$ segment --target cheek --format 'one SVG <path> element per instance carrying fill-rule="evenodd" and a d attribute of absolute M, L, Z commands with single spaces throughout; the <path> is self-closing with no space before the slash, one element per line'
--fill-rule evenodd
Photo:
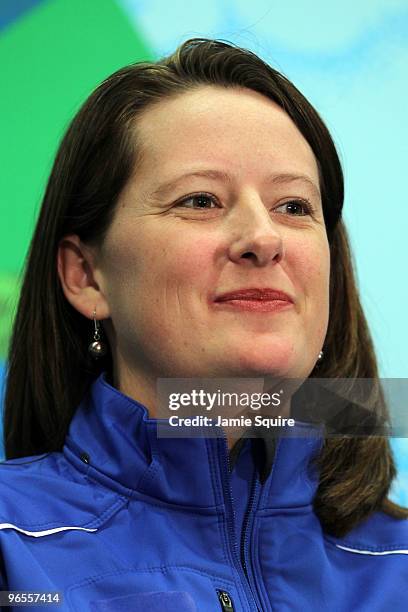
<path fill-rule="evenodd" d="M 302 331 L 299 337 L 299 342 L 302 337 L 305 344 L 304 354 L 316 357 L 323 344 L 327 333 L 329 318 L 330 257 L 327 241 L 321 240 L 310 242 L 303 241 L 303 249 L 293 250 L 290 268 L 295 274 L 293 280 L 297 291 L 301 298 L 299 306 L 299 321 Z"/>
<path fill-rule="evenodd" d="M 327 241 L 322 239 L 311 242 L 306 240 L 297 242 L 290 251 L 290 268 L 294 271 L 296 276 L 295 281 L 297 286 L 300 286 L 302 293 L 306 296 L 311 297 L 316 296 L 321 298 L 328 295 L 329 282 L 330 276 L 330 253 Z"/>
<path fill-rule="evenodd" d="M 131 312 L 134 319 L 143 320 L 154 319 L 156 325 L 164 325 L 171 326 L 176 313 L 180 313 L 180 309 L 187 308 L 190 315 L 199 303 L 206 300 L 208 293 L 216 283 L 215 255 L 219 242 L 214 235 L 205 235 L 201 230 L 194 232 L 190 230 L 177 228 L 177 232 L 162 227 L 160 231 L 139 233 L 137 240 L 130 238 L 122 232 L 122 236 L 111 242 L 108 279 L 110 304 L 114 312 L 119 316 Z"/>
<path fill-rule="evenodd" d="M 180 233 L 171 241 L 167 240 L 159 243 L 154 250 L 143 262 L 142 268 L 148 273 L 149 278 L 153 280 L 153 275 L 164 286 L 175 283 L 179 286 L 188 286 L 206 283 L 211 275 L 214 268 L 214 256 L 216 249 L 216 244 L 213 238 L 194 233 Z"/>

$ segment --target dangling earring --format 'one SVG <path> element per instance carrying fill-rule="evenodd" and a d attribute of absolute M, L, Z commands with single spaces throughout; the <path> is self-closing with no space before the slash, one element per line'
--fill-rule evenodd
<path fill-rule="evenodd" d="M 94 328 L 94 335 L 93 340 L 88 347 L 88 351 L 94 360 L 104 356 L 107 352 L 107 348 L 106 343 L 101 340 L 100 324 L 96 319 L 96 308 L 93 312 Z"/>
<path fill-rule="evenodd" d="M 317 362 L 320 363 L 322 361 L 323 357 L 324 354 L 322 350 L 319 353 L 318 359 Z"/>

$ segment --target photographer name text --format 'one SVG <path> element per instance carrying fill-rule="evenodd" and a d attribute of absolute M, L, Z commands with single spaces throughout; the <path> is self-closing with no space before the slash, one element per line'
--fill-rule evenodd
<path fill-rule="evenodd" d="M 211 427 L 215 426 L 224 427 L 264 427 L 268 428 L 273 427 L 295 426 L 295 420 L 291 418 L 286 418 L 279 416 L 271 418 L 257 415 L 253 418 L 248 416 L 232 417 L 225 417 L 219 416 L 215 419 L 207 416 L 198 415 L 193 417 L 181 417 L 174 415 L 168 418 L 169 426 L 178 427 Z"/>

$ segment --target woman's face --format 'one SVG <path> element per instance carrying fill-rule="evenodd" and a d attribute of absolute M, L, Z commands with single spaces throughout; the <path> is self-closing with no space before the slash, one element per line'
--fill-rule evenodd
<path fill-rule="evenodd" d="M 202 85 L 195 90 L 159 103 L 146 111 L 137 123 L 137 138 L 143 149 L 142 161 L 122 193 L 113 220 L 99 254 L 95 277 L 106 298 L 111 319 L 114 360 L 117 371 L 144 377 L 252 377 L 270 375 L 304 378 L 311 373 L 323 344 L 328 325 L 330 256 L 322 209 L 316 160 L 309 145 L 286 113 L 271 100 L 249 89 L 229 89 Z M 271 301 L 236 300 L 216 302 L 217 296 L 240 289 L 269 289 L 284 291 L 294 300 L 273 311 Z"/>

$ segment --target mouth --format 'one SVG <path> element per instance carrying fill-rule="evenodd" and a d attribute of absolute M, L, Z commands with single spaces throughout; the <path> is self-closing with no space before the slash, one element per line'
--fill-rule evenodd
<path fill-rule="evenodd" d="M 246 288 L 224 293 L 215 297 L 214 302 L 219 307 L 223 307 L 242 310 L 258 312 L 275 312 L 288 309 L 293 306 L 293 300 L 289 295 L 282 291 L 270 288 Z"/>

